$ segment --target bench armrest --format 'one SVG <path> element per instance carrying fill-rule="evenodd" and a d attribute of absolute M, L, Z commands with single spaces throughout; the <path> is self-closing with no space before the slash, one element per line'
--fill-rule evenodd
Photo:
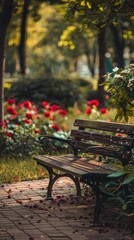
<path fill-rule="evenodd" d="M 44 140 L 53 140 L 65 143 L 69 145 L 73 148 L 74 151 L 75 149 L 74 142 L 75 144 L 75 139 L 71 138 L 67 139 L 60 138 L 50 135 L 45 135 L 38 137 L 39 140 L 42 144 Z"/>

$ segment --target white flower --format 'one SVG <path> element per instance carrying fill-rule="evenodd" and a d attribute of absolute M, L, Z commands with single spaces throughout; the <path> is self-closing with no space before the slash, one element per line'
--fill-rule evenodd
<path fill-rule="evenodd" d="M 115 72 L 119 70 L 118 66 L 117 68 L 116 66 L 113 70 L 113 72 Z"/>

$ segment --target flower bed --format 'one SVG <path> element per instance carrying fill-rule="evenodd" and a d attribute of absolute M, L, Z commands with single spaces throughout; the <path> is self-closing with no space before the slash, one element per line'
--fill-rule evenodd
<path fill-rule="evenodd" d="M 38 136 L 45 134 L 52 134 L 58 136 L 60 135 L 64 138 L 68 138 L 69 134 L 68 117 L 73 111 L 73 116 L 74 118 L 82 116 L 87 117 L 93 119 L 98 119 L 104 114 L 106 115 L 109 111 L 105 108 L 99 108 L 99 102 L 96 100 L 92 100 L 88 101 L 83 111 L 80 111 L 78 107 L 73 107 L 70 112 L 64 109 L 62 109 L 60 105 L 51 104 L 47 101 L 42 102 L 39 107 L 27 100 L 20 103 L 16 103 L 14 99 L 9 99 L 5 104 L 5 117 L 4 122 L 0 123 L 1 128 L 0 129 L 0 143 L 1 155 L 10 154 L 21 156 L 26 155 L 31 155 L 38 152 L 40 148 L 38 141 Z M 53 149 L 54 146 L 50 145 L 46 145 L 46 150 L 48 148 Z M 65 146 L 57 145 L 57 150 Z"/>

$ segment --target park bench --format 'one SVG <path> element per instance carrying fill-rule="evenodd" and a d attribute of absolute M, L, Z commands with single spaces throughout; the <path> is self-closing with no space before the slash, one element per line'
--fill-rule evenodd
<path fill-rule="evenodd" d="M 36 159 L 37 163 L 43 166 L 48 170 L 49 176 L 49 181 L 47 193 L 47 199 L 52 199 L 52 189 L 53 185 L 58 178 L 66 176 L 71 178 L 74 182 L 76 187 L 77 192 L 77 196 L 81 196 L 81 191 L 80 182 L 85 183 L 90 186 L 93 190 L 96 197 L 96 201 L 94 211 L 94 217 L 93 222 L 94 226 L 99 225 L 99 219 L 101 207 L 104 200 L 108 198 L 108 193 L 102 190 L 102 184 L 112 181 L 113 179 L 109 177 L 109 174 L 114 173 L 118 169 L 109 163 L 113 160 L 119 162 L 124 166 L 128 164 L 132 161 L 132 149 L 134 146 L 134 125 L 123 124 L 110 122 L 101 121 L 87 120 L 76 119 L 74 122 L 74 126 L 70 134 L 70 138 L 67 140 L 48 135 L 38 137 L 42 145 L 47 140 L 54 141 L 59 141 L 63 144 L 67 144 L 73 148 L 73 154 L 51 155 L 38 155 L 34 157 Z M 105 159 L 106 157 L 106 162 L 96 160 L 97 155 L 98 156 Z"/>

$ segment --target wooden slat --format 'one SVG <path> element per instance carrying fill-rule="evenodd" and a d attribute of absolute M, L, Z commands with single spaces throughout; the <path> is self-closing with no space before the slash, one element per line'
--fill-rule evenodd
<path fill-rule="evenodd" d="M 46 156 L 50 159 L 61 163 L 61 166 L 63 162 L 67 165 L 71 167 L 72 166 L 76 168 L 77 169 L 84 170 L 82 171 L 87 171 L 87 170 L 93 173 L 95 172 L 93 171 L 98 172 L 94 169 L 92 168 L 94 167 L 89 165 L 91 164 L 86 164 L 87 160 L 88 159 L 84 158 L 76 157 L 72 158 L 72 161 L 68 160 L 68 156 L 67 155 L 64 155 L 60 156 Z M 86 161 L 83 161 L 84 160 Z"/>
<path fill-rule="evenodd" d="M 115 168 L 109 165 L 105 164 L 101 162 L 98 162 L 93 160 L 89 160 L 85 157 L 76 157 L 72 155 L 69 154 L 67 155 L 53 156 L 49 155 L 45 156 L 47 155 L 43 156 L 49 158 L 47 159 L 52 159 L 52 160 L 60 162 L 61 164 L 64 163 L 70 166 L 72 165 L 73 166 L 77 164 L 81 165 L 81 168 L 82 166 L 84 170 L 84 167 L 88 168 L 89 165 L 89 169 L 92 169 L 94 165 L 96 169 L 99 168 L 97 169 L 103 168 L 105 170 L 115 170 Z"/>
<path fill-rule="evenodd" d="M 75 168 L 64 163 L 65 162 L 61 163 L 61 161 L 57 161 L 51 158 L 51 159 L 46 156 L 43 156 L 39 155 L 34 157 L 38 163 L 44 166 L 54 167 L 55 168 L 61 171 L 73 174 L 76 176 L 80 177 L 85 174 L 87 173 L 87 171 L 83 171 L 80 169 Z"/>
<path fill-rule="evenodd" d="M 77 138 L 83 139 L 95 141 L 103 144 L 111 144 L 125 146 L 134 146 L 134 138 L 130 138 L 117 136 L 114 136 L 106 134 L 96 133 L 92 132 L 88 132 L 81 130 L 72 130 L 71 132 L 71 136 L 75 137 L 75 138 L 79 137 Z"/>
<path fill-rule="evenodd" d="M 105 176 L 109 174 L 115 170 L 115 168 L 106 164 L 97 162 L 93 160 L 90 160 L 90 161 L 85 158 L 72 158 L 71 156 L 72 161 L 68 160 L 68 156 L 67 155 L 57 156 L 43 156 L 37 155 L 39 156 L 35 156 L 36 161 L 42 165 L 45 166 L 50 166 L 60 170 L 64 172 L 67 172 L 75 175 L 80 177 L 88 173 L 92 174 L 92 175 L 96 174 L 100 174 Z M 69 158 L 70 160 L 70 157 Z"/>
<path fill-rule="evenodd" d="M 62 163 L 64 162 L 65 164 L 70 165 L 71 163 L 71 162 L 75 161 L 80 158 L 79 156 L 75 156 L 72 154 L 68 154 L 66 155 L 61 155 L 59 156 L 55 155 L 57 156 L 53 155 L 55 156 L 51 155 L 44 155 L 44 157 L 46 157 L 50 159 L 52 159 L 58 161 Z"/>
<path fill-rule="evenodd" d="M 91 173 L 95 173 L 98 174 L 96 173 L 103 174 L 109 174 L 116 170 L 115 168 L 106 164 L 99 165 L 98 162 L 94 162 L 96 161 L 92 162 L 88 161 L 89 162 L 85 161 L 87 160 L 83 161 L 81 159 L 77 160 L 78 161 L 72 163 L 72 167 L 73 166 L 77 168 L 80 168 L 82 170 L 87 171 Z"/>
<path fill-rule="evenodd" d="M 83 128 L 89 128 L 94 129 L 107 131 L 112 132 L 122 133 L 130 135 L 134 135 L 134 125 L 127 124 L 123 124 L 119 123 L 109 122 L 90 120 L 86 120 L 76 119 L 74 123 L 74 127 L 75 126 Z"/>
<path fill-rule="evenodd" d="M 90 153 L 95 154 L 106 156 L 114 158 L 121 158 L 123 152 L 121 148 L 120 150 L 119 148 L 115 146 L 114 148 L 110 146 L 103 146 L 90 144 L 79 141 L 77 143 L 77 148 L 81 150 L 79 151 L 85 152 L 88 150 L 86 149 L 90 147 L 89 152 L 89 156 L 90 154 Z"/>

